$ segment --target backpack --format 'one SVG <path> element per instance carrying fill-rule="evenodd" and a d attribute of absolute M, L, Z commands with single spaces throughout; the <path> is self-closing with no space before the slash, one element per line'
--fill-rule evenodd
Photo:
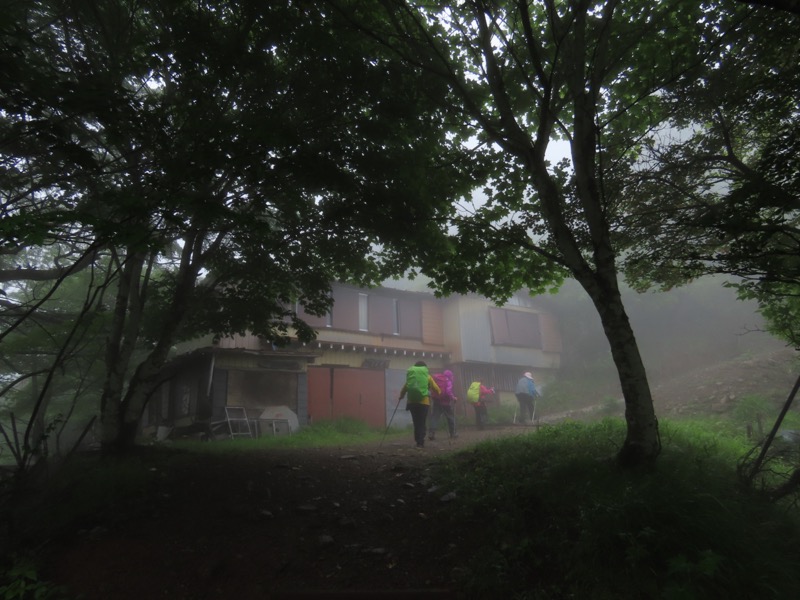
<path fill-rule="evenodd" d="M 481 384 L 477 381 L 471 383 L 468 389 L 467 394 L 467 398 L 469 402 L 474 404 L 479 402 L 480 398 L 480 390 Z"/>
<path fill-rule="evenodd" d="M 445 400 L 449 397 L 446 393 L 447 385 L 449 381 L 443 373 L 437 373 L 432 376 L 435 382 L 441 391 L 439 394 L 435 390 L 431 390 L 431 397 L 436 400 Z"/>
<path fill-rule="evenodd" d="M 428 381 L 429 373 L 427 367 L 417 366 L 412 366 L 407 370 L 406 377 L 406 391 L 409 402 L 421 402 L 423 398 L 428 395 Z"/>

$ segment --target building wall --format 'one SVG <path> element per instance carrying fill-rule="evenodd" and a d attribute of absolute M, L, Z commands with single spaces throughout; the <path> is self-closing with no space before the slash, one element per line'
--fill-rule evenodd
<path fill-rule="evenodd" d="M 494 362 L 493 349 L 491 345 L 491 332 L 487 309 L 488 309 L 486 299 L 472 296 L 461 296 L 456 299 L 459 311 L 458 328 L 461 342 L 460 349 L 461 358 L 460 362 L 480 362 L 489 363 Z"/>
<path fill-rule="evenodd" d="M 405 400 L 399 400 L 399 394 L 405 382 L 407 367 L 387 369 L 385 376 L 385 397 L 387 421 L 386 427 L 401 428 L 408 427 L 412 425 L 411 413 L 405 409 Z"/>
<path fill-rule="evenodd" d="M 307 372 L 297 375 L 297 406 L 296 413 L 298 417 L 299 426 L 304 426 L 309 424 L 308 418 L 309 410 L 309 401 L 308 378 Z"/>
<path fill-rule="evenodd" d="M 260 350 L 263 345 L 261 339 L 257 336 L 249 333 L 244 335 L 238 334 L 231 336 L 222 337 L 217 341 L 216 346 L 222 349 L 235 349 Z"/>
<path fill-rule="evenodd" d="M 411 422 L 406 410 L 397 410 L 397 398 L 404 381 L 406 368 L 423 359 L 433 373 L 449 368 L 455 372 L 457 394 L 463 398 L 470 381 L 480 379 L 513 400 L 513 391 L 517 381 L 524 371 L 532 371 L 538 382 L 544 381 L 545 375 L 558 367 L 561 347 L 557 324 L 552 316 L 535 306 L 526 298 L 512 300 L 505 311 L 494 311 L 494 319 L 506 318 L 512 328 L 521 320 L 533 329 L 531 343 L 523 347 L 493 343 L 493 336 L 503 337 L 501 330 L 494 331 L 490 311 L 491 305 L 485 298 L 476 296 L 455 296 L 442 301 L 429 302 L 420 298 L 421 339 L 411 338 L 370 331 L 348 331 L 331 327 L 322 328 L 315 346 L 321 353 L 314 365 L 341 366 L 356 369 L 370 367 L 382 369 L 386 376 L 385 404 L 387 423 L 394 417 L 394 424 L 400 426 Z M 510 330 L 507 322 L 505 344 L 513 344 L 519 331 Z M 354 312 L 348 317 L 353 324 L 358 320 Z M 351 302 L 355 305 L 358 296 L 352 292 Z M 524 315 L 536 317 L 532 321 Z"/>
<path fill-rule="evenodd" d="M 462 322 L 464 318 L 462 308 L 461 297 L 457 297 L 448 301 L 444 308 L 443 314 L 444 332 L 444 343 L 450 354 L 450 360 L 454 363 L 459 363 L 464 361 L 464 355 L 463 351 L 464 343 L 464 338 L 462 334 Z"/>
<path fill-rule="evenodd" d="M 227 406 L 241 406 L 254 409 L 284 405 L 297 412 L 297 373 L 269 371 L 228 370 L 227 381 Z"/>
<path fill-rule="evenodd" d="M 365 361 L 374 361 L 380 359 L 387 362 L 382 368 L 395 368 L 406 369 L 422 359 L 430 368 L 443 368 L 449 361 L 446 356 L 427 350 L 418 350 L 389 349 L 385 352 L 380 351 L 374 352 L 368 349 L 365 353 L 362 346 L 351 344 L 343 345 L 339 344 L 333 349 L 322 349 L 318 358 L 314 361 L 314 365 L 329 365 L 347 366 L 355 368 L 365 368 Z"/>
<path fill-rule="evenodd" d="M 504 365 L 514 365 L 542 369 L 557 369 L 560 363 L 560 337 L 554 317 L 537 309 L 513 306 L 505 306 L 506 310 L 538 316 L 541 335 L 540 348 L 530 346 L 518 347 L 493 343 L 493 333 L 488 304 L 484 298 L 468 296 L 462 296 L 454 300 L 456 307 L 452 310 L 458 315 L 448 320 L 448 325 L 455 320 L 457 324 L 455 330 L 459 332 L 460 346 L 452 351 L 453 362 L 474 362 Z M 448 343 L 456 343 L 452 338 L 448 338 Z"/>
<path fill-rule="evenodd" d="M 147 404 L 141 422 L 141 428 L 152 428 L 161 425 L 170 425 L 178 427 L 184 427 L 192 424 L 201 419 L 211 417 L 211 406 L 204 385 L 208 377 L 207 362 L 197 361 L 191 361 L 182 365 L 182 369 L 177 369 L 172 376 L 158 388 Z"/>
<path fill-rule="evenodd" d="M 207 353 L 192 365 L 184 364 L 168 388 L 169 400 L 162 400 L 152 415 L 155 419 L 169 406 L 169 419 L 223 419 L 225 405 L 258 408 L 283 404 L 295 411 L 301 424 L 345 415 L 360 418 L 377 427 L 392 424 L 401 427 L 411 422 L 403 401 L 397 402 L 409 366 L 422 359 L 433 373 L 451 368 L 456 376 L 456 394 L 463 399 L 470 382 L 477 378 L 509 394 L 523 371 L 532 370 L 538 384 L 559 365 L 561 340 L 555 318 L 534 306 L 528 298 L 515 298 L 507 307 L 515 313 L 490 312 L 490 302 L 479 296 L 456 296 L 442 300 L 426 294 L 383 289 L 367 290 L 338 285 L 334 286 L 335 304 L 330 314 L 318 318 L 301 314 L 318 332 L 317 340 L 288 350 L 274 349 L 253 334 L 219 339 L 214 362 Z M 493 343 L 493 335 L 508 336 L 500 342 L 518 342 L 520 331 L 512 326 L 519 315 L 538 315 L 538 329 L 527 347 Z M 504 334 L 497 314 L 506 320 Z"/>
<path fill-rule="evenodd" d="M 340 285 L 334 287 L 334 306 L 328 318 L 311 317 L 309 323 L 317 329 L 317 340 L 308 347 L 323 350 L 334 350 L 339 343 L 339 350 L 354 350 L 350 346 L 362 346 L 362 351 L 367 352 L 367 346 L 372 354 L 380 354 L 375 348 L 425 351 L 442 353 L 446 352 L 444 333 L 442 302 L 422 294 L 405 293 L 387 289 L 361 290 Z M 367 329 L 361 329 L 362 320 L 359 314 L 359 305 L 364 295 L 367 299 L 367 311 L 366 316 Z M 299 311 L 300 316 L 305 317 L 303 312 Z"/>
<path fill-rule="evenodd" d="M 211 421 L 218 421 L 225 418 L 225 406 L 227 406 L 228 390 L 228 370 L 215 368 L 211 385 L 211 400 L 212 410 Z"/>

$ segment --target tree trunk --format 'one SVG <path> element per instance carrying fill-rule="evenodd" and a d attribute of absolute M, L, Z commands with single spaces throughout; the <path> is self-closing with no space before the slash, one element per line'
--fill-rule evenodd
<path fill-rule="evenodd" d="M 205 233 L 201 231 L 187 237 L 183 248 L 181 264 L 176 275 L 177 286 L 171 301 L 169 310 L 160 329 L 160 336 L 154 348 L 137 367 L 125 386 L 122 369 L 109 365 L 107 380 L 110 384 L 104 396 L 102 448 L 105 452 L 119 454 L 125 453 L 134 447 L 141 417 L 150 398 L 161 382 L 160 374 L 166 362 L 177 332 L 186 315 L 188 302 L 196 283 L 199 267 L 192 261 L 192 257 L 201 253 Z M 126 335 L 118 338 L 118 345 L 113 348 L 117 355 L 125 358 L 125 364 L 129 366 L 133 348 L 137 339 L 138 325 L 142 318 L 143 295 L 135 283 L 142 271 L 140 266 L 136 280 L 131 279 L 131 285 L 121 287 L 122 304 L 129 308 L 127 314 L 122 308 L 117 318 L 128 318 L 129 324 L 136 324 L 136 330 L 128 326 Z M 148 281 L 150 274 L 148 269 L 143 282 Z"/>
<path fill-rule="evenodd" d="M 462 108 L 471 126 L 476 123 L 490 141 L 523 164 L 529 175 L 534 189 L 537 213 L 529 215 L 532 223 L 544 219 L 552 242 L 559 251 L 555 256 L 559 266 L 567 268 L 588 293 L 600 316 L 624 394 L 628 432 L 618 457 L 622 465 L 633 466 L 651 461 L 660 453 L 658 426 L 643 362 L 617 284 L 616 258 L 609 218 L 610 203 L 603 187 L 604 164 L 598 154 L 606 117 L 598 118 L 617 75 L 616 67 L 606 63 L 608 50 L 613 41 L 610 26 L 617 2 L 608 3 L 601 12 L 588 2 L 566 3 L 563 12 L 553 1 L 545 3 L 546 21 L 533 18 L 527 2 L 499 4 L 480 2 L 463 3 L 464 11 L 454 11 L 456 19 L 463 19 L 463 47 L 483 59 L 477 84 L 459 76 L 457 53 L 449 54 L 445 43 L 433 48 L 435 57 L 446 57 L 440 66 L 435 58 L 431 71 L 445 78 L 463 101 Z M 575 181 L 565 185 L 550 167 L 545 151 L 556 130 L 569 135 Z M 530 24 L 546 26 L 548 36 L 538 38 L 537 27 Z M 550 59 L 545 48 L 556 42 L 556 52 Z M 425 30 L 421 44 L 430 44 L 433 37 Z M 503 52 L 511 50 L 514 60 L 506 60 Z"/>
<path fill-rule="evenodd" d="M 561 253 L 563 262 L 590 297 L 600 317 L 618 375 L 624 398 L 627 429 L 626 439 L 618 454 L 619 463 L 626 467 L 634 467 L 652 462 L 660 453 L 661 447 L 658 426 L 646 372 L 632 328 L 623 304 L 617 280 L 616 260 L 593 176 L 592 162 L 578 158 L 576 162 L 576 174 L 587 223 L 592 234 L 593 265 L 587 263 L 562 211 L 563 202 L 558 189 L 542 158 L 531 153 L 526 159 L 541 201 L 542 213 L 550 228 L 554 241 Z"/>
<path fill-rule="evenodd" d="M 138 432 L 138 419 L 135 421 L 126 420 L 126 416 L 130 413 L 120 411 L 117 416 L 117 421 L 114 430 L 115 434 L 113 438 L 105 439 L 102 444 L 102 450 L 105 455 L 112 455 L 123 456 L 127 454 L 134 448 Z"/>
<path fill-rule="evenodd" d="M 139 423 L 149 400 L 161 382 L 159 375 L 168 355 L 168 346 L 159 344 L 139 366 L 129 382 L 127 391 L 119 406 L 114 429 L 115 436 L 104 439 L 103 449 L 108 453 L 124 454 L 131 450 L 135 445 L 139 429 Z"/>
<path fill-rule="evenodd" d="M 661 451 L 660 435 L 645 367 L 629 319 L 627 315 L 615 279 L 612 285 L 589 285 L 584 287 L 591 298 L 599 314 L 618 374 L 625 403 L 625 416 L 627 427 L 626 439 L 618 454 L 618 460 L 621 466 L 632 467 L 643 465 L 653 461 Z M 608 276 L 598 274 L 596 279 L 608 281 Z"/>
<path fill-rule="evenodd" d="M 102 448 L 105 453 L 121 455 L 130 451 L 135 445 L 139 429 L 139 424 L 147 403 L 163 380 L 160 376 L 168 354 L 168 348 L 159 344 L 137 368 L 135 372 L 127 383 L 126 392 L 119 402 L 115 406 L 114 412 L 107 411 L 104 416 Z"/>
<path fill-rule="evenodd" d="M 126 257 L 122 266 L 118 286 L 113 318 L 106 343 L 105 362 L 106 373 L 100 403 L 100 417 L 102 426 L 101 445 L 105 452 L 107 448 L 114 452 L 115 440 L 120 434 L 125 412 L 122 403 L 126 377 L 137 340 L 141 314 L 141 297 L 140 292 L 146 257 L 144 253 L 133 253 Z"/>
<path fill-rule="evenodd" d="M 119 400 L 112 404 L 107 404 L 103 416 L 103 434 L 102 445 L 103 451 L 109 454 L 124 454 L 134 447 L 138 433 L 139 423 L 147 402 L 160 383 L 159 374 L 167 358 L 169 346 L 160 343 L 144 360 L 137 368 L 127 383 L 124 395 L 120 391 Z"/>

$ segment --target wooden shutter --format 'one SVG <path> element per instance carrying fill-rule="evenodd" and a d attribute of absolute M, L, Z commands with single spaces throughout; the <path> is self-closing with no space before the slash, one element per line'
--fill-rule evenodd
<path fill-rule="evenodd" d="M 489 308 L 489 313 L 492 335 L 492 343 L 496 345 L 509 345 L 511 342 L 508 324 L 506 317 L 506 311 L 498 308 Z"/>
<path fill-rule="evenodd" d="M 358 331 L 359 327 L 359 291 L 347 288 L 338 288 L 334 290 L 334 304 L 332 314 L 332 327 L 352 331 Z"/>
<path fill-rule="evenodd" d="M 371 333 L 390 335 L 394 333 L 393 329 L 394 317 L 394 306 L 393 297 L 374 295 L 370 294 L 368 302 L 368 328 Z"/>
<path fill-rule="evenodd" d="M 541 348 L 541 337 L 538 314 L 519 311 L 507 311 L 507 321 L 511 344 L 517 346 L 533 348 Z"/>
<path fill-rule="evenodd" d="M 422 327 L 422 339 L 424 343 L 429 344 L 444 345 L 443 309 L 440 303 L 431 301 L 421 301 Z"/>
<path fill-rule="evenodd" d="M 398 299 L 399 335 L 403 337 L 422 339 L 422 325 L 421 302 L 418 300 Z"/>

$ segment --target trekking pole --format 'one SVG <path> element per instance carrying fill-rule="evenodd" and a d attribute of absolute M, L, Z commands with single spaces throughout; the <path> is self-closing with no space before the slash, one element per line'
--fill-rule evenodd
<path fill-rule="evenodd" d="M 398 409 L 400 402 L 403 398 L 398 398 L 398 400 L 389 422 L 384 433 L 380 443 L 379 444 L 379 448 L 381 448 L 390 427 L 396 413 Z"/>

